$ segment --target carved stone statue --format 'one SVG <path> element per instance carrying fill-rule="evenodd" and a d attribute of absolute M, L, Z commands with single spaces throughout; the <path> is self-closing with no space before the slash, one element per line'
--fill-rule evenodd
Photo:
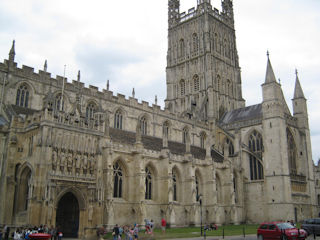
<path fill-rule="evenodd" d="M 67 168 L 68 172 L 71 172 L 72 170 L 73 164 L 72 153 L 69 153 L 67 159 Z"/>

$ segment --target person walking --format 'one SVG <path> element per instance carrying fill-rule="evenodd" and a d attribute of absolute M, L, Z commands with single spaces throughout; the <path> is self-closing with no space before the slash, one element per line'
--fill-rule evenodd
<path fill-rule="evenodd" d="M 118 240 L 119 236 L 119 228 L 117 224 L 116 224 L 114 228 L 113 229 L 112 236 L 113 234 L 113 240 Z"/>

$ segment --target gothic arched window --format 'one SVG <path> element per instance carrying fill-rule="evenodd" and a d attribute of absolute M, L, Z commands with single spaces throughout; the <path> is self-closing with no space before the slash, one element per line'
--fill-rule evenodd
<path fill-rule="evenodd" d="M 147 166 L 145 170 L 146 175 L 145 182 L 145 199 L 151 200 L 152 198 L 152 175 L 150 170 Z"/>
<path fill-rule="evenodd" d="M 185 82 L 186 81 L 182 80 L 180 82 L 180 95 L 183 96 L 185 95 Z"/>
<path fill-rule="evenodd" d="M 239 202 L 238 201 L 238 196 L 237 181 L 237 177 L 235 171 L 233 174 L 233 189 L 234 191 L 235 203 Z"/>
<path fill-rule="evenodd" d="M 172 174 L 172 180 L 173 196 L 173 201 L 177 201 L 177 176 L 175 171 L 173 169 Z"/>
<path fill-rule="evenodd" d="M 228 148 L 228 152 L 229 156 L 233 156 L 234 154 L 234 147 L 232 141 L 228 138 L 227 137 L 226 143 Z"/>
<path fill-rule="evenodd" d="M 263 143 L 261 134 L 256 131 L 252 131 L 254 132 L 250 135 L 248 145 L 249 145 L 249 149 L 251 153 L 249 154 L 250 168 L 250 179 L 253 180 L 259 180 L 264 178 L 264 174 L 263 170 L 262 159 Z"/>
<path fill-rule="evenodd" d="M 188 133 L 188 129 L 186 126 L 183 130 L 182 141 L 185 145 L 187 142 L 189 131 Z"/>
<path fill-rule="evenodd" d="M 167 120 L 165 123 L 164 121 L 163 128 L 163 137 L 169 138 L 169 123 Z"/>
<path fill-rule="evenodd" d="M 198 36 L 195 32 L 192 36 L 192 40 L 193 48 L 192 47 L 193 52 L 197 52 L 199 49 L 199 43 Z"/>
<path fill-rule="evenodd" d="M 20 86 L 17 90 L 16 101 L 16 105 L 22 107 L 28 108 L 29 98 L 29 91 L 27 85 L 24 84 Z"/>
<path fill-rule="evenodd" d="M 114 117 L 114 128 L 121 129 L 122 129 L 122 124 L 123 116 L 121 111 L 119 110 L 117 110 Z"/>
<path fill-rule="evenodd" d="M 57 94 L 55 98 L 54 109 L 56 111 L 64 111 L 64 100 L 62 98 L 62 94 Z"/>
<path fill-rule="evenodd" d="M 114 182 L 113 197 L 116 198 L 120 198 L 122 197 L 123 181 L 123 174 L 122 169 L 119 163 L 117 161 L 115 165 L 113 165 L 113 178 Z"/>
<path fill-rule="evenodd" d="M 196 74 L 193 78 L 194 86 L 194 90 L 195 92 L 199 91 L 200 87 L 200 85 L 199 76 L 197 75 Z"/>
<path fill-rule="evenodd" d="M 147 135 L 147 121 L 146 117 L 142 117 L 140 120 L 141 132 L 142 135 Z"/>
<path fill-rule="evenodd" d="M 199 177 L 196 173 L 195 178 L 195 185 L 196 197 L 196 201 L 199 201 L 200 191 L 199 181 Z"/>
<path fill-rule="evenodd" d="M 221 203 L 222 201 L 221 185 L 221 183 L 220 179 L 218 175 L 216 175 L 216 189 L 217 199 L 217 203 Z"/>
<path fill-rule="evenodd" d="M 293 136 L 289 129 L 287 127 L 287 148 L 288 154 L 289 166 L 290 174 L 297 174 L 296 157 L 296 147 Z"/>
<path fill-rule="evenodd" d="M 86 108 L 86 118 L 88 119 L 92 119 L 94 118 L 94 114 L 96 111 L 96 104 L 92 103 L 89 103 Z"/>

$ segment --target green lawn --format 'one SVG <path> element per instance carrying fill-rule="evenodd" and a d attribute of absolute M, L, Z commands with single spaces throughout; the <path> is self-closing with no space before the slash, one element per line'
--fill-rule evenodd
<path fill-rule="evenodd" d="M 199 237 L 200 235 L 200 227 L 187 227 L 185 228 L 172 228 L 166 229 L 166 233 L 162 235 L 161 229 L 155 229 L 154 235 L 152 238 L 151 236 L 144 233 L 144 231 L 139 232 L 139 239 L 161 239 L 182 238 Z M 243 235 L 244 230 L 246 235 L 251 234 L 256 234 L 259 225 L 227 225 L 225 226 L 221 226 L 216 230 L 210 231 L 206 231 L 206 235 L 209 236 L 223 236 L 223 231 L 225 236 L 239 235 Z M 108 233 L 105 237 L 105 239 L 112 239 L 112 237 L 111 233 Z"/>

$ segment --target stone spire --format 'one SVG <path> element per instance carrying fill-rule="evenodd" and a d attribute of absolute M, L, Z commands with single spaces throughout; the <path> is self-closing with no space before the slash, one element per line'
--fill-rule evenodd
<path fill-rule="evenodd" d="M 44 67 L 44 72 L 47 72 L 47 60 L 45 60 Z"/>
<path fill-rule="evenodd" d="M 78 70 L 77 81 L 80 82 L 80 76 L 81 78 L 80 70 Z"/>
<path fill-rule="evenodd" d="M 277 82 L 275 76 L 270 60 L 269 56 L 269 52 L 267 52 L 268 61 L 267 62 L 267 67 L 266 74 L 265 83 Z"/>
<path fill-rule="evenodd" d="M 107 86 L 106 84 L 107 90 L 108 92 L 109 90 L 109 80 L 107 80 Z"/>
<path fill-rule="evenodd" d="M 132 93 L 132 97 L 135 98 L 135 89 L 133 87 Z"/>
<path fill-rule="evenodd" d="M 9 53 L 9 60 L 10 62 L 14 62 L 15 54 L 15 40 L 13 40 L 12 46 Z"/>
<path fill-rule="evenodd" d="M 294 99 L 303 98 L 305 99 L 305 97 L 302 89 L 300 83 L 298 75 L 298 71 L 296 69 L 296 79 L 295 86 L 294 95 Z"/>

